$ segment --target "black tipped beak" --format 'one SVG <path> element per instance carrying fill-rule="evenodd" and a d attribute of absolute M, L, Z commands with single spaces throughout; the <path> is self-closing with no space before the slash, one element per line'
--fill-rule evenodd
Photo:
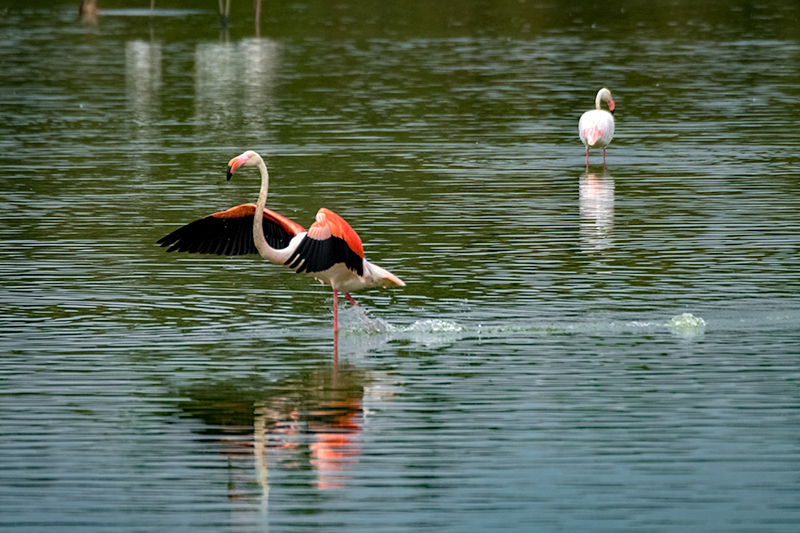
<path fill-rule="evenodd" d="M 232 167 L 230 166 L 228 166 L 226 175 L 227 181 L 231 181 L 230 180 L 233 174 Z"/>
<path fill-rule="evenodd" d="M 615 111 L 614 109 L 611 109 L 610 112 L 613 116 Z"/>

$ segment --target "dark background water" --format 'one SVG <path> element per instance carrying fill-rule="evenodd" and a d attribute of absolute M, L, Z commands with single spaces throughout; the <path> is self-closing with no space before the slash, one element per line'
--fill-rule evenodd
<path fill-rule="evenodd" d="M 597 531 L 794 531 L 800 519 L 800 362 L 800 281 L 796 118 L 800 104 L 800 7 L 794 2 L 458 2 L 266 2 L 257 33 L 251 2 L 234 2 L 229 29 L 220 29 L 215 2 L 143 2 L 103 1 L 97 21 L 80 21 L 76 2 L 0 2 L 0 518 L 3 530 L 340 531 Z M 225 182 L 225 163 L 246 149 L 258 149 L 271 169 L 270 207 L 308 226 L 320 205 L 342 214 L 363 237 L 367 257 L 406 280 L 407 288 L 359 293 L 360 309 L 343 306 L 335 361 L 329 289 L 254 257 L 229 258 L 168 254 L 153 243 L 164 234 L 203 215 L 256 199 L 258 175 L 246 171 Z M 587 170 L 576 122 L 602 85 L 615 93 L 617 131 L 604 168 L 598 151 Z"/>

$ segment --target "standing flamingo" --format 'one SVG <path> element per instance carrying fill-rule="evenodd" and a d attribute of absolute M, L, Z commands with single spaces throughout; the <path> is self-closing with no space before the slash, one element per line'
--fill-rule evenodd
<path fill-rule="evenodd" d="M 606 88 L 602 88 L 597 94 L 595 102 L 595 109 L 585 112 L 581 117 L 579 123 L 579 133 L 581 140 L 586 147 L 586 163 L 588 168 L 589 162 L 589 148 L 603 148 L 603 164 L 606 165 L 606 148 L 613 138 L 614 132 L 614 118 L 615 104 L 612 98 L 610 90 Z M 601 110 L 601 101 L 607 101 L 609 111 Z"/>
<path fill-rule="evenodd" d="M 227 177 L 228 181 L 238 168 L 244 166 L 257 166 L 261 174 L 261 188 L 256 204 L 248 203 L 206 216 L 174 231 L 157 242 L 162 246 L 168 247 L 168 252 L 176 251 L 223 255 L 244 255 L 258 253 L 266 260 L 312 276 L 323 284 L 329 284 L 333 289 L 333 333 L 338 336 L 338 293 L 341 289 L 352 305 L 358 305 L 348 292 L 371 287 L 405 286 L 404 282 L 386 270 L 364 259 L 362 240 L 346 221 L 330 210 L 322 208 L 316 213 L 316 220 L 308 230 L 285 217 L 265 208 L 268 192 L 269 177 L 266 165 L 258 153 L 248 150 L 228 162 Z"/>

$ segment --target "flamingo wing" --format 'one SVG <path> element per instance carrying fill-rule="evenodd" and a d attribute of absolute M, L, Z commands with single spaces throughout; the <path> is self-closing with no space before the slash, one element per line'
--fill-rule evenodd
<path fill-rule="evenodd" d="M 359 276 L 364 276 L 364 258 L 362 241 L 357 234 L 346 221 L 330 210 L 323 208 L 317 212 L 316 220 L 285 264 L 299 273 L 306 273 L 311 274 L 325 271 L 340 263 L 344 265 Z"/>
<path fill-rule="evenodd" d="M 168 252 L 178 251 L 182 252 L 233 256 L 240 255 L 258 254 L 253 238 L 253 221 L 256 205 L 251 203 L 237 206 L 224 211 L 211 214 L 184 226 L 157 241 L 162 247 L 168 247 Z M 303 227 L 287 218 L 266 208 L 264 208 L 263 229 L 266 240 L 274 248 L 279 249 L 286 248 L 293 237 L 305 231 Z"/>

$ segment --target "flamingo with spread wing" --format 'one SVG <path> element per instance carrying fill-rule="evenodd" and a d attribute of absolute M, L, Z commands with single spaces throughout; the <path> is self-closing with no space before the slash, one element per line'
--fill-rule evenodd
<path fill-rule="evenodd" d="M 270 262 L 288 267 L 296 272 L 310 275 L 333 288 L 334 333 L 338 333 L 338 292 L 342 291 L 353 305 L 357 305 L 349 293 L 363 288 L 405 286 L 404 282 L 386 270 L 366 260 L 361 239 L 346 221 L 332 211 L 322 207 L 317 213 L 315 222 L 307 230 L 300 225 L 281 215 L 265 208 L 268 193 L 269 175 L 263 159 L 255 151 L 249 150 L 230 160 L 228 165 L 227 180 L 241 167 L 256 166 L 261 172 L 261 189 L 256 204 L 248 203 L 206 216 L 174 231 L 157 242 L 162 246 L 168 247 L 168 251 L 224 255 L 244 255 L 257 253 Z"/>

